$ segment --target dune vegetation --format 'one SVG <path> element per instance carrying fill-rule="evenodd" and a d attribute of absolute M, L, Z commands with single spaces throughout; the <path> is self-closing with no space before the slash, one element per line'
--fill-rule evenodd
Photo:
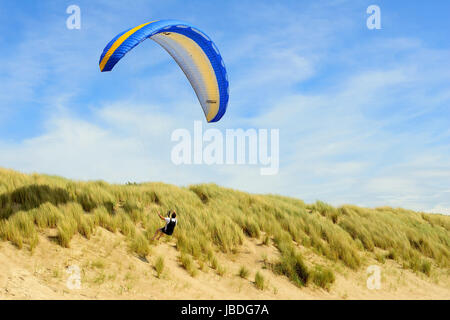
<path fill-rule="evenodd" d="M 357 270 L 363 266 L 368 256 L 382 262 L 388 259 L 395 260 L 405 268 L 429 276 L 434 270 L 450 268 L 450 216 L 422 213 L 396 208 L 384 207 L 371 209 L 348 205 L 336 208 L 320 201 L 307 205 L 301 200 L 275 195 L 256 195 L 220 187 L 214 184 L 206 184 L 181 187 L 160 183 L 151 183 L 116 185 L 100 181 L 78 182 L 54 176 L 36 174 L 28 175 L 0 168 L 0 239 L 10 242 L 20 249 L 33 251 L 39 244 L 39 234 L 48 229 L 55 230 L 54 242 L 63 247 L 70 247 L 72 238 L 77 234 L 89 239 L 99 227 L 114 233 L 121 233 L 126 237 L 130 252 L 142 258 L 152 256 L 152 236 L 161 223 L 155 212 L 159 211 L 164 215 L 170 209 L 176 209 L 180 221 L 173 237 L 179 254 L 180 265 L 194 277 L 203 270 L 200 266 L 209 266 L 220 275 L 227 272 L 216 258 L 218 252 L 233 254 L 239 249 L 246 237 L 257 239 L 263 245 L 275 245 L 280 254 L 278 260 L 266 262 L 267 268 L 275 274 L 285 276 L 298 287 L 313 285 L 329 289 L 335 280 L 335 270 L 329 266 L 340 265 L 351 270 Z M 258 270 L 249 270 L 250 266 L 244 266 L 238 273 L 244 279 L 255 273 L 255 286 L 264 289 L 264 279 Z M 306 261 L 301 252 L 300 247 L 308 247 L 330 264 Z M 164 268 L 164 259 L 155 256 L 157 272 L 161 274 Z"/>

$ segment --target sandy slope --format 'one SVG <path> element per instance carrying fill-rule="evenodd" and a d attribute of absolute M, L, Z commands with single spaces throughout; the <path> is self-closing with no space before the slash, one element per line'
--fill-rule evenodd
<path fill-rule="evenodd" d="M 340 264 L 330 265 L 336 273 L 336 282 L 329 292 L 315 287 L 299 288 L 295 286 L 284 277 L 275 275 L 263 267 L 262 255 L 266 255 L 269 261 L 275 259 L 278 253 L 274 247 L 261 246 L 256 240 L 248 240 L 237 255 L 219 255 L 220 263 L 226 267 L 227 273 L 221 277 L 213 270 L 207 266 L 194 279 L 178 264 L 178 254 L 172 241 L 162 242 L 153 248 L 147 260 L 142 260 L 128 252 L 124 238 L 101 229 L 90 241 L 80 237 L 73 238 L 70 249 L 64 249 L 52 242 L 51 238 L 52 234 L 42 235 L 38 246 L 32 255 L 26 250 L 19 250 L 5 242 L 0 242 L 0 299 L 450 299 L 450 283 L 448 274 L 435 274 L 430 278 L 404 270 L 391 261 L 381 264 L 375 261 L 367 261 L 366 265 L 377 264 L 382 268 L 382 288 L 378 290 L 368 290 L 366 284 L 367 276 L 364 268 L 357 272 L 350 271 Z M 82 289 L 71 290 L 65 285 L 69 276 L 66 268 L 76 265 L 81 269 Z M 157 278 L 152 265 L 158 255 L 164 255 L 166 267 L 161 279 Z M 257 270 L 263 274 L 269 283 L 264 291 L 256 289 L 252 281 Z M 252 271 L 248 280 L 242 279 L 236 275 L 242 264 Z M 313 253 L 301 247 L 306 261 L 324 261 Z"/>

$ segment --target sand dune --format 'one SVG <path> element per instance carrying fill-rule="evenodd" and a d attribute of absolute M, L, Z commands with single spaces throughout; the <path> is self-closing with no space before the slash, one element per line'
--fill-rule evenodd
<path fill-rule="evenodd" d="M 28 175 L 0 168 L 0 299 L 337 299 L 450 299 L 450 216 L 429 214 L 398 208 L 365 208 L 349 205 L 336 208 L 320 201 L 306 205 L 302 200 L 274 195 L 254 195 L 210 184 L 181 187 L 160 183 L 114 185 L 101 181 L 79 182 L 59 177 L 35 174 Z M 177 209 L 179 221 L 173 236 L 156 243 L 152 242 L 153 233 L 163 224 L 156 213 Z M 368 288 L 367 281 L 375 276 L 366 272 L 368 267 L 379 269 L 379 289 Z M 157 267 L 162 256 L 165 260 L 162 274 L 158 278 Z"/>
<path fill-rule="evenodd" d="M 366 285 L 367 277 L 364 267 L 359 272 L 350 271 L 341 266 L 338 270 L 335 283 L 329 291 L 315 287 L 298 288 L 285 277 L 264 269 L 264 263 L 261 257 L 266 254 L 268 260 L 276 258 L 278 252 L 274 246 L 260 246 L 256 240 L 247 240 L 238 253 L 231 255 L 220 254 L 219 260 L 226 267 L 226 273 L 220 277 L 216 271 L 207 266 L 193 278 L 179 264 L 174 241 L 163 241 L 152 249 L 152 253 L 146 261 L 130 253 L 122 236 L 100 229 L 90 241 L 78 236 L 74 238 L 70 248 L 62 248 L 44 235 L 40 236 L 40 243 L 33 254 L 24 250 L 20 250 L 8 243 L 0 243 L 0 299 L 450 299 L 450 286 L 448 276 L 440 275 L 437 280 L 403 269 L 393 261 L 380 264 L 375 261 L 366 261 L 380 266 L 382 271 L 381 290 L 369 290 Z M 67 272 L 67 266 L 79 266 L 81 273 L 81 288 L 70 290 L 66 284 L 70 276 Z M 266 290 L 258 290 L 253 283 L 255 270 L 260 270 L 268 282 Z M 160 279 L 155 276 L 154 261 L 157 256 L 165 256 L 165 269 Z M 237 274 L 241 265 L 246 265 L 252 271 L 248 279 L 242 279 Z M 322 259 L 313 253 L 303 252 L 308 259 Z"/>

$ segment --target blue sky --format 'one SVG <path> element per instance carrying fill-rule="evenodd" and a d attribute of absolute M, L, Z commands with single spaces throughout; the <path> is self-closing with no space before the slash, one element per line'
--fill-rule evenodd
<path fill-rule="evenodd" d="M 77 179 L 101 179 L 112 182 L 141 181 L 162 181 L 179 185 L 209 182 L 257 193 L 276 193 L 298 197 L 308 202 L 320 199 L 336 205 L 351 203 L 366 206 L 398 206 L 425 211 L 450 213 L 450 44 L 448 40 L 450 2 L 374 1 L 172 1 L 11 1 L 0 3 L 0 51 L 3 56 L 0 76 L 0 166 L 27 172 L 55 174 Z M 228 112 L 216 128 L 280 128 L 280 172 L 274 176 L 261 176 L 256 166 L 176 166 L 170 161 L 171 133 L 176 128 L 192 128 L 194 120 L 204 120 L 196 96 L 182 72 L 168 54 L 154 42 L 146 41 L 126 56 L 112 73 L 102 74 L 98 68 L 98 59 L 105 45 L 120 31 L 148 21 L 168 18 L 188 21 L 207 33 L 217 44 L 226 63 L 230 81 L 230 100 Z M 382 30 L 370 30 L 366 27 L 367 7 L 376 3 L 381 9 Z M 73 3 L 81 8 L 81 30 L 66 29 L 66 8 Z"/>

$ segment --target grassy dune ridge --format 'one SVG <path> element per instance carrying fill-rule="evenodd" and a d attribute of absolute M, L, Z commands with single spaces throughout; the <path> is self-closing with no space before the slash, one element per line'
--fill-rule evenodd
<path fill-rule="evenodd" d="M 78 182 L 54 176 L 33 174 L 28 175 L 0 168 L 0 240 L 9 241 L 19 248 L 33 251 L 39 241 L 38 234 L 48 229 L 56 229 L 55 243 L 63 247 L 70 247 L 73 236 L 79 234 L 89 239 L 99 227 L 126 236 L 130 252 L 142 257 L 152 256 L 151 238 L 161 222 L 155 213 L 159 210 L 163 215 L 170 209 L 176 209 L 179 215 L 179 224 L 174 235 L 176 247 L 180 254 L 180 263 L 193 277 L 202 270 L 201 266 L 208 265 L 220 274 L 226 272 L 216 258 L 217 252 L 233 254 L 239 249 L 246 237 L 258 239 L 262 245 L 274 244 L 280 253 L 279 260 L 267 261 L 267 267 L 277 274 L 285 276 L 299 287 L 313 284 L 327 289 L 335 280 L 333 266 L 337 264 L 357 271 L 364 265 L 368 256 L 373 257 L 382 263 L 387 259 L 395 260 L 405 268 L 428 275 L 438 269 L 448 269 L 450 265 L 450 216 L 422 213 L 387 207 L 369 209 L 348 205 L 336 208 L 322 202 L 307 204 L 297 199 L 274 195 L 254 195 L 209 184 L 181 187 L 160 183 L 113 185 L 102 181 Z M 308 247 L 328 262 L 320 264 L 305 260 L 299 247 Z M 259 275 L 257 283 L 263 289 L 263 280 Z M 248 271 L 241 270 L 241 277 L 248 277 Z M 165 264 L 161 260 L 159 269 Z"/>

